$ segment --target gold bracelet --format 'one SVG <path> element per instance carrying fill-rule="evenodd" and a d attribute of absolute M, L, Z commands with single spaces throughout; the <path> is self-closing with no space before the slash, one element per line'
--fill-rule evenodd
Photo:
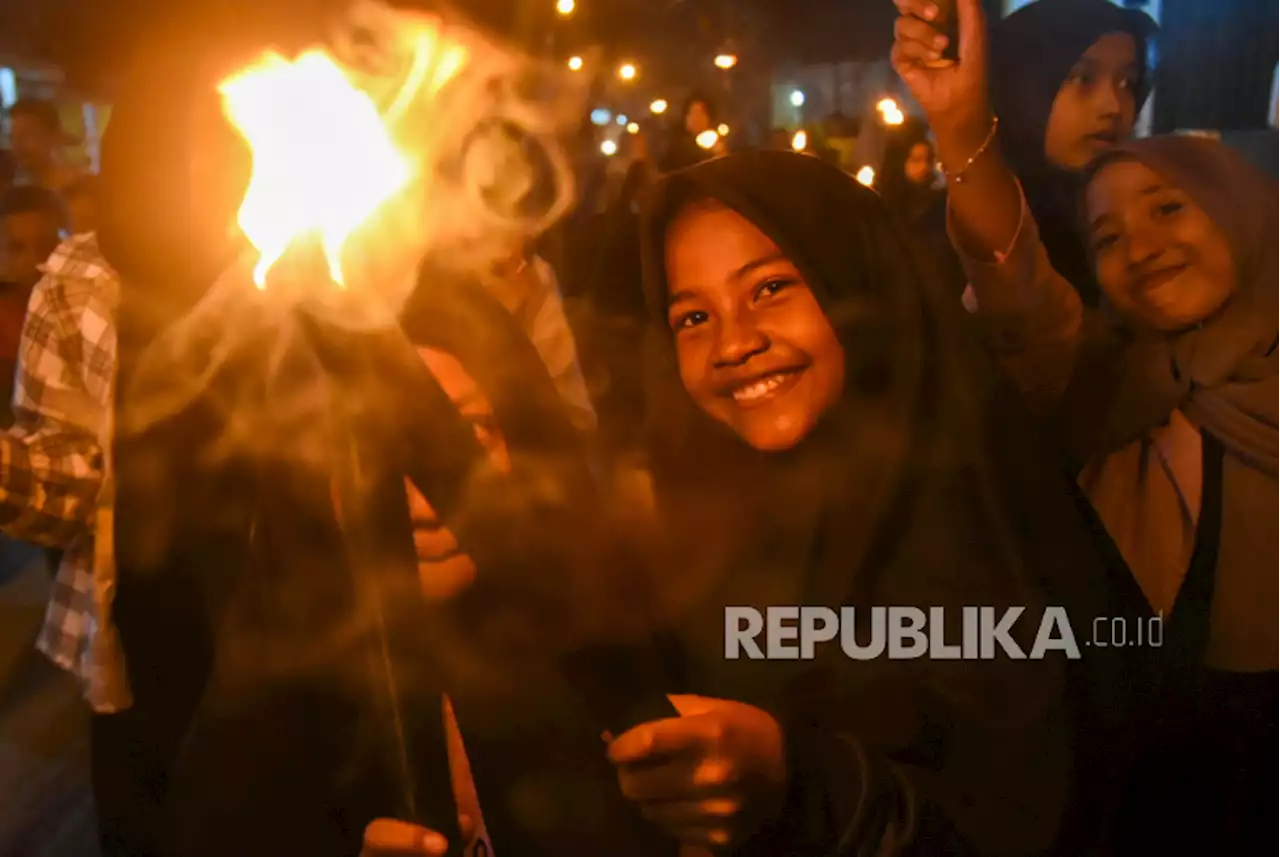
<path fill-rule="evenodd" d="M 944 168 L 944 174 L 949 182 L 956 184 L 963 183 L 965 175 L 973 165 L 989 148 L 996 137 L 999 123 L 999 116 L 994 116 L 987 136 L 983 142 L 969 158 L 961 169 L 953 174 L 946 173 Z"/>

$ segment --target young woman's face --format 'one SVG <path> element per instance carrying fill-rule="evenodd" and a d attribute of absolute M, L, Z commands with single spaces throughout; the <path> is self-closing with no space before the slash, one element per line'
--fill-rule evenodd
<path fill-rule="evenodd" d="M 934 166 L 931 147 L 928 143 L 920 142 L 912 146 L 908 154 L 904 167 L 904 173 L 906 178 L 910 183 L 920 185 L 927 184 L 932 180 Z"/>
<path fill-rule="evenodd" d="M 1201 322 L 1218 311 L 1236 288 L 1236 273 L 1228 239 L 1192 199 L 1161 176 L 1136 160 L 1122 160 L 1104 167 L 1090 184 L 1086 196 L 1087 225 L 1099 283 L 1111 303 L 1125 316 L 1146 327 L 1163 331 L 1176 331 Z"/>
<path fill-rule="evenodd" d="M 695 101 L 690 104 L 685 117 L 686 130 L 691 134 L 696 136 L 711 127 L 710 113 L 707 105 L 701 101 Z"/>
<path fill-rule="evenodd" d="M 1102 37 L 1083 54 L 1059 90 L 1052 107 L 1045 138 L 1045 155 L 1050 163 L 1063 169 L 1080 170 L 1099 154 L 1131 136 L 1136 116 L 1136 90 L 1140 65 L 1135 41 L 1129 34 L 1112 33 Z"/>
<path fill-rule="evenodd" d="M 686 390 L 703 411 L 738 434 L 751 446 L 762 451 L 782 451 L 797 445 L 842 395 L 845 362 L 844 349 L 806 281 L 768 236 L 739 214 L 717 203 L 691 206 L 678 217 L 668 232 L 665 251 L 669 289 L 668 320 L 673 332 L 681 377 Z"/>

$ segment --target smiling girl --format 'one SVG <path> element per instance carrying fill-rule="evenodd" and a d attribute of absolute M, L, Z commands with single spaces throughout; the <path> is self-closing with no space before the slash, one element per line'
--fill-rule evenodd
<path fill-rule="evenodd" d="M 1125 844 L 1135 850 L 1152 848 L 1153 829 L 1190 851 L 1236 853 L 1275 835 L 1270 819 L 1270 760 L 1277 747 L 1277 255 L 1277 184 L 1228 148 L 1209 140 L 1165 136 L 1121 146 L 1090 167 L 1084 210 L 1098 281 L 1128 336 L 1089 325 L 1080 329 L 1077 364 L 1062 409 L 1071 414 L 1078 448 L 1091 461 L 1080 480 L 1153 606 L 1168 617 L 1171 683 L 1158 715 Z M 1163 829 L 1155 820 L 1179 809 L 1183 824 Z M 1072 301 L 1060 287 L 1048 304 Z"/>
<path fill-rule="evenodd" d="M 847 660 L 835 645 L 808 661 L 725 660 L 725 607 L 927 605 L 1040 605 L 1046 578 L 1087 580 L 1100 569 L 1069 499 L 1013 409 L 993 417 L 1001 397 L 962 337 L 942 288 L 874 193 L 817 159 L 784 152 L 751 152 L 708 162 L 665 179 L 645 220 L 646 287 L 654 319 L 651 463 L 670 554 L 662 589 L 684 667 L 673 697 L 683 717 L 644 723 L 609 746 L 623 790 L 651 820 L 687 844 L 740 854 L 1039 854 L 1061 835 L 1071 778 L 1061 662 Z"/>
<path fill-rule="evenodd" d="M 1010 376 L 1050 415 L 1068 447 L 1084 465 L 1078 481 L 1154 611 L 1164 616 L 1167 636 L 1159 653 L 1166 674 L 1154 710 L 1147 712 L 1139 750 L 1145 757 L 1120 816 L 1119 853 L 1236 853 L 1270 835 L 1269 761 L 1276 746 L 1277 593 L 1277 185 L 1221 143 L 1194 138 L 1164 137 L 1123 144 L 1101 157 L 1085 172 L 1084 224 L 1108 312 L 1086 311 L 1076 291 L 1041 259 L 1026 288 L 995 276 L 981 281 L 978 316 Z"/>

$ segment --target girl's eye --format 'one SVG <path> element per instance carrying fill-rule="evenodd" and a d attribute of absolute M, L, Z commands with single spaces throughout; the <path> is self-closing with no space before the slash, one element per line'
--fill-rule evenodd
<path fill-rule="evenodd" d="M 1162 216 L 1170 216 L 1182 211 L 1183 205 L 1177 201 L 1169 201 L 1158 206 L 1157 211 Z"/>
<path fill-rule="evenodd" d="M 1103 251 L 1113 246 L 1118 242 L 1119 238 L 1118 234 L 1106 234 L 1096 237 L 1094 241 L 1094 251 L 1099 252 Z"/>
<path fill-rule="evenodd" d="M 1091 73 L 1083 71 L 1073 71 L 1067 79 L 1067 83 L 1073 85 L 1087 87 L 1092 85 L 1094 78 Z"/>
<path fill-rule="evenodd" d="M 757 289 L 756 295 L 757 299 L 763 297 L 775 295 L 792 285 L 794 281 L 780 278 L 766 281 Z"/>
<path fill-rule="evenodd" d="M 673 322 L 672 326 L 675 331 L 693 328 L 706 322 L 708 317 L 706 312 L 700 311 L 692 311 L 678 317 Z"/>

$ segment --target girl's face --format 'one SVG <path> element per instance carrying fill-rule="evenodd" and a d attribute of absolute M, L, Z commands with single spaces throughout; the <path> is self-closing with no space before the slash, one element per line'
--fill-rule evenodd
<path fill-rule="evenodd" d="M 1094 157 L 1132 135 L 1136 114 L 1136 89 L 1140 67 L 1135 40 L 1128 34 L 1112 33 L 1102 37 L 1083 54 L 1059 90 L 1052 107 L 1045 138 L 1045 156 L 1052 165 L 1069 170 L 1082 170 Z"/>
<path fill-rule="evenodd" d="M 695 101 L 689 105 L 685 118 L 686 131 L 695 136 L 711 128 L 711 120 L 708 107 L 703 101 Z"/>
<path fill-rule="evenodd" d="M 1176 331 L 1192 326 L 1217 313 L 1236 288 L 1236 272 L 1228 240 L 1203 210 L 1181 190 L 1143 164 L 1133 160 L 1121 160 L 1104 167 L 1090 184 L 1085 198 L 1088 232 L 1100 286 L 1119 312 L 1143 326 L 1160 331 Z"/>
<path fill-rule="evenodd" d="M 771 239 L 746 218 L 721 205 L 712 203 L 688 207 L 675 221 L 666 236 L 665 261 L 669 286 L 668 321 L 674 335 L 681 378 L 687 391 L 702 411 L 731 429 L 753 447 L 763 451 L 783 451 L 798 444 L 842 395 L 845 367 L 844 349 L 806 281 Z"/>
<path fill-rule="evenodd" d="M 930 183 L 933 178 L 933 164 L 932 149 L 927 142 L 919 142 L 912 146 L 908 154 L 904 168 L 904 174 L 908 181 L 913 184 L 922 185 Z"/>

